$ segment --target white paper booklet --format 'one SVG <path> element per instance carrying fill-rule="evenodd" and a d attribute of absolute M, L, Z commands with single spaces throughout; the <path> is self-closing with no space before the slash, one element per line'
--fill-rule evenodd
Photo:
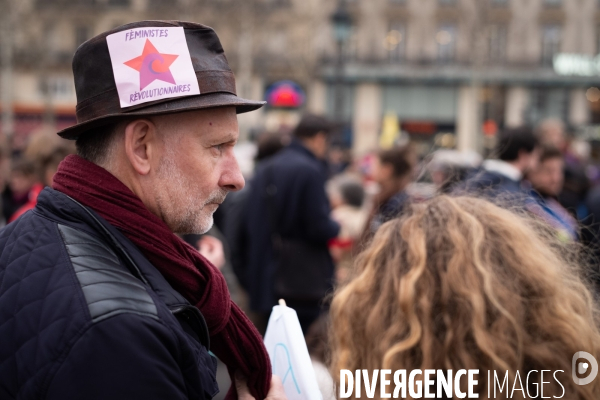
<path fill-rule="evenodd" d="M 264 341 L 272 363 L 273 373 L 282 379 L 285 392 L 289 400 L 323 400 L 319 387 L 296 312 L 291 308 L 282 305 L 273 307 L 273 311 L 270 317 Z"/>

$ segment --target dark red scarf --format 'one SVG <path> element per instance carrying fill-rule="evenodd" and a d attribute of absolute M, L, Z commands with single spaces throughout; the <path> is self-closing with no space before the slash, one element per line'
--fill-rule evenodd
<path fill-rule="evenodd" d="M 217 269 L 194 249 L 174 234 L 162 220 L 150 212 L 136 195 L 120 181 L 104 169 L 77 156 L 69 155 L 59 166 L 53 181 L 53 188 L 68 195 L 84 205 L 89 207 L 118 229 L 136 245 L 150 262 L 159 270 L 173 288 L 181 294 L 192 304 L 199 308 L 206 320 L 211 337 L 211 349 L 227 366 L 233 381 L 236 370 L 247 377 L 251 394 L 257 399 L 265 399 L 270 385 L 271 369 L 269 358 L 260 335 L 253 325 L 236 304 L 231 301 L 224 277 Z M 237 398 L 233 384 L 227 398 Z"/>

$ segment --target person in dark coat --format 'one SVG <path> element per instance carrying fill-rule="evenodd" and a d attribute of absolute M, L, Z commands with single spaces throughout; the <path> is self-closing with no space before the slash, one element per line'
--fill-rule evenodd
<path fill-rule="evenodd" d="M 255 176 L 251 182 L 246 205 L 243 238 L 243 250 L 245 266 L 241 278 L 242 284 L 248 292 L 251 309 L 259 315 L 257 324 L 260 330 L 265 328 L 267 319 L 278 298 L 283 296 L 289 306 L 296 310 L 304 332 L 320 314 L 322 297 L 300 298 L 292 298 L 275 290 L 275 276 L 277 268 L 272 240 L 275 233 L 284 240 L 294 240 L 313 245 L 321 252 L 325 260 L 323 268 L 327 286 L 331 288 L 334 272 L 334 266 L 327 247 L 327 242 L 338 235 L 339 225 L 330 218 L 330 206 L 325 191 L 325 183 L 328 171 L 323 161 L 327 148 L 327 136 L 332 126 L 324 118 L 312 115 L 305 115 L 294 131 L 291 143 L 285 148 L 258 165 Z M 325 283 L 315 281 L 315 285 Z"/>
<path fill-rule="evenodd" d="M 244 273 L 246 264 L 245 259 L 244 237 L 245 237 L 245 211 L 248 196 L 251 191 L 251 181 L 247 181 L 243 190 L 231 194 L 222 205 L 223 209 L 216 212 L 222 211 L 224 215 L 223 222 L 223 232 L 230 250 L 231 265 L 234 273 L 239 281 L 244 279 Z M 258 136 L 256 154 L 254 159 L 255 165 L 258 165 L 286 147 L 290 140 L 291 140 L 287 134 L 266 132 Z M 254 319 L 255 315 L 251 313 L 250 318 Z"/>
<path fill-rule="evenodd" d="M 519 128 L 503 131 L 499 135 L 494 153 L 497 158 L 485 160 L 480 169 L 470 176 L 464 184 L 456 186 L 458 192 L 468 192 L 480 194 L 493 199 L 507 199 L 524 198 L 528 196 L 521 184 L 525 173 L 536 166 L 539 158 L 538 141 L 531 128 Z"/>
<path fill-rule="evenodd" d="M 96 36 L 80 46 L 73 59 L 78 124 L 58 132 L 62 138 L 76 141 L 77 155 L 69 155 L 59 165 L 50 188 L 41 191 L 36 206 L 0 231 L 0 398 L 33 400 L 211 399 L 218 393 L 215 353 L 226 366 L 233 382 L 227 398 L 286 399 L 281 382 L 272 376 L 270 360 L 260 334 L 236 304 L 232 302 L 223 275 L 209 261 L 177 235 L 206 233 L 213 224 L 213 214 L 228 193 L 245 186 L 233 149 L 238 137 L 237 113 L 258 109 L 265 103 L 243 99 L 235 95 L 235 82 L 216 33 L 205 25 L 176 21 L 142 21 L 123 26 Z M 179 67 L 170 69 L 171 63 L 179 61 Z M 128 108 L 127 102 L 136 102 L 135 107 Z"/>

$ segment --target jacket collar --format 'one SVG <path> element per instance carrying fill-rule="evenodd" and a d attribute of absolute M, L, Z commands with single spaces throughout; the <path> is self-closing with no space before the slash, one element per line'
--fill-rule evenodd
<path fill-rule="evenodd" d="M 305 155 L 306 155 L 312 159 L 319 161 L 318 159 L 313 152 L 309 150 L 306 146 L 304 146 L 300 140 L 296 138 L 292 138 L 292 140 L 288 147 L 290 149 L 301 153 Z"/>
<path fill-rule="evenodd" d="M 494 173 L 499 174 L 513 181 L 517 182 L 521 181 L 522 177 L 521 171 L 509 163 L 501 160 L 493 159 L 488 159 L 483 162 L 483 166 L 484 170 Z"/>

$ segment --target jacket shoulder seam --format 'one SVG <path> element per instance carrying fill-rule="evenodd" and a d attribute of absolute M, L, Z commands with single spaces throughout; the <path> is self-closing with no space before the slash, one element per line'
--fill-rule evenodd
<path fill-rule="evenodd" d="M 103 242 L 85 232 L 58 223 L 58 229 L 84 297 L 92 322 L 95 323 L 115 315 L 123 313 L 132 313 L 158 319 L 158 311 L 154 301 L 141 281 L 135 277 L 124 267 L 114 251 Z"/>

